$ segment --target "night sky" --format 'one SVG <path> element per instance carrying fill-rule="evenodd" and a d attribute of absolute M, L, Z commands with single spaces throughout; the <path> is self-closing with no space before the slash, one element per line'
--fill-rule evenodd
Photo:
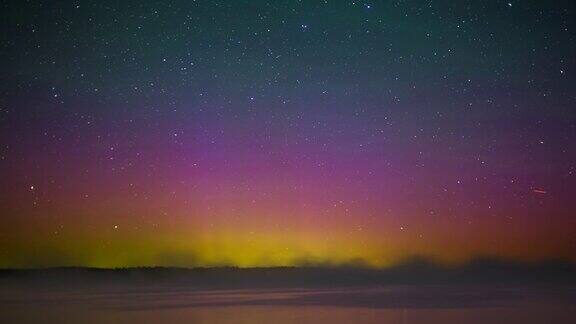
<path fill-rule="evenodd" d="M 576 260 L 576 3 L 572 1 L 295 1 L 188 1 L 7 1 L 0 6 L 0 267 L 78 266 L 276 266 L 312 264 L 336 265 L 350 263 L 379 267 L 392 266 L 417 255 L 443 264 L 460 264 L 482 256 L 514 261 Z"/>

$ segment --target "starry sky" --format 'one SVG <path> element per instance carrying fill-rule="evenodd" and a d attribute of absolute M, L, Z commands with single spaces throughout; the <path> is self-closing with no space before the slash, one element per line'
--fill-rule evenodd
<path fill-rule="evenodd" d="M 442 264 L 462 264 L 480 256 L 525 261 L 560 259 L 576 261 L 576 21 L 575 1 L 469 1 L 428 0 L 412 1 L 187 1 L 10 1 L 0 4 L 0 247 L 0 267 L 88 266 L 101 267 L 148 266 L 272 266 L 360 264 L 387 268 L 417 255 Z"/>

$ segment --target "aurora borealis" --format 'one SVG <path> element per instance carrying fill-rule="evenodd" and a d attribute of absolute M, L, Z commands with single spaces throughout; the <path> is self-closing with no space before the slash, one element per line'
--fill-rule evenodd
<path fill-rule="evenodd" d="M 1 5 L 0 65 L 0 267 L 92 266 L 97 267 L 153 266 L 287 266 L 307 264 L 362 264 L 373 267 L 391 266 L 416 256 L 451 265 L 486 256 L 508 260 L 537 261 L 556 259 L 576 261 L 576 4 L 569 1 L 329 1 L 72 1 L 66 2 L 10 1 Z"/>

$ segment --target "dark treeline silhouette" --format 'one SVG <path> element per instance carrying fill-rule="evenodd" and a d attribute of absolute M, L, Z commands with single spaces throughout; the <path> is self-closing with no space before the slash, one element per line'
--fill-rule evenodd
<path fill-rule="evenodd" d="M 343 266 L 305 265 L 296 267 L 248 268 L 225 267 L 199 268 L 144 267 L 109 269 L 77 267 L 63 267 L 39 269 L 0 269 L 0 284 L 4 286 L 17 285 L 74 285 L 136 285 L 140 284 L 151 285 L 169 285 L 193 288 L 227 288 L 307 287 L 372 286 L 395 284 L 472 284 L 485 283 L 496 284 L 547 283 L 572 284 L 576 283 L 575 264 L 562 260 L 537 263 L 508 262 L 494 259 L 478 259 L 463 266 L 455 267 L 440 266 L 423 259 L 414 259 L 397 266 L 383 269 L 372 269 L 352 264 Z"/>

